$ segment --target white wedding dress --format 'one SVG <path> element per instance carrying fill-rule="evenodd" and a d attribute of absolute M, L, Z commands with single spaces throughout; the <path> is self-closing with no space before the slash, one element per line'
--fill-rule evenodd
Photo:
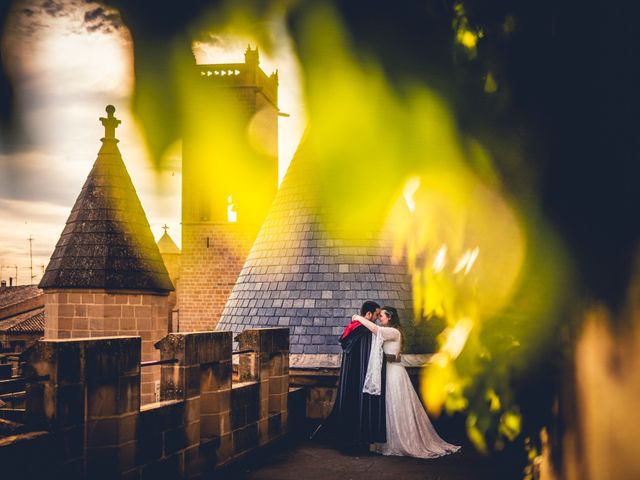
<path fill-rule="evenodd" d="M 405 369 L 400 363 L 388 362 L 386 366 L 386 420 L 387 442 L 373 444 L 370 450 L 385 455 L 408 456 L 422 458 L 435 458 L 456 452 L 461 448 L 448 443 L 439 437 L 428 417 L 421 402 L 416 393 Z M 396 354 L 400 352 L 401 344 L 401 334 L 396 328 L 378 326 L 373 341 L 367 374 L 365 381 L 364 392 L 380 395 L 381 370 L 384 359 L 383 353 Z"/>

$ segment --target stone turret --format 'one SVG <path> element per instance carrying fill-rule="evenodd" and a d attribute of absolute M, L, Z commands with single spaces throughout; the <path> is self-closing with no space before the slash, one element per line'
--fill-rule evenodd
<path fill-rule="evenodd" d="M 142 360 L 159 358 L 153 344 L 167 334 L 167 298 L 173 287 L 148 223 L 146 216 L 118 149 L 115 130 L 121 121 L 114 117 L 115 107 L 107 106 L 107 117 L 99 118 L 106 130 L 98 156 L 76 201 L 39 286 L 45 293 L 45 338 L 72 338 L 126 335 L 142 336 Z M 154 389 L 150 372 L 143 372 L 142 399 L 147 401 L 152 400 Z"/>
<path fill-rule="evenodd" d="M 403 262 L 392 262 L 391 241 L 381 234 L 363 230 L 360 238 L 355 239 L 327 226 L 327 217 L 322 215 L 328 208 L 317 193 L 323 186 L 318 183 L 322 176 L 317 169 L 317 163 L 303 145 L 294 158 L 268 215 L 252 248 L 223 312 L 218 329 L 238 332 L 258 326 L 290 327 L 291 364 L 297 366 L 339 366 L 339 354 L 342 350 L 337 341 L 353 313 L 357 313 L 364 300 L 372 300 L 397 307 L 407 333 L 406 352 L 411 353 L 426 353 L 422 347 L 424 340 L 422 330 L 413 325 L 411 281 Z"/>

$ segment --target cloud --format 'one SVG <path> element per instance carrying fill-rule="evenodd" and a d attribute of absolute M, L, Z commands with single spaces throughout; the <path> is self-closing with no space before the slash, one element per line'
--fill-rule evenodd
<path fill-rule="evenodd" d="M 114 9 L 100 7 L 98 7 L 85 12 L 84 17 L 84 21 L 85 27 L 88 32 L 95 32 L 100 31 L 106 33 L 110 33 L 115 30 L 119 30 L 123 25 L 122 20 L 118 11 Z"/>
<path fill-rule="evenodd" d="M 65 154 L 53 154 L 43 151 L 26 151 L 18 154 L 0 155 L 0 170 L 4 173 L 0 177 L 0 202 L 12 200 L 21 201 L 46 201 L 51 204 L 66 206 L 72 205 L 93 162 L 69 161 Z"/>
<path fill-rule="evenodd" d="M 41 5 L 42 10 L 49 15 L 53 17 L 59 17 L 68 15 L 68 12 L 63 3 L 58 1 L 52 0 L 45 0 Z"/>
<path fill-rule="evenodd" d="M 15 32 L 25 33 L 29 36 L 38 35 L 42 30 L 50 27 L 50 18 L 68 18 L 73 24 L 66 27 L 76 32 L 103 33 L 110 33 L 121 29 L 124 25 L 117 9 L 104 6 L 93 0 L 24 0 L 22 8 L 16 10 L 17 15 L 14 19 L 11 26 Z"/>

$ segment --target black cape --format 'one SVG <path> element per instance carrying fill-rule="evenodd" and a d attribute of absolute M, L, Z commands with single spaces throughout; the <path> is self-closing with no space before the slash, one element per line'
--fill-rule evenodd
<path fill-rule="evenodd" d="M 344 448 L 365 447 L 374 442 L 381 443 L 386 442 L 386 417 L 385 404 L 386 362 L 382 368 L 382 388 L 381 395 L 372 395 L 362 392 L 368 365 L 372 340 L 372 333 L 366 327 L 358 327 L 340 340 L 343 351 L 340 374 L 335 403 L 327 423 L 332 437 Z"/>

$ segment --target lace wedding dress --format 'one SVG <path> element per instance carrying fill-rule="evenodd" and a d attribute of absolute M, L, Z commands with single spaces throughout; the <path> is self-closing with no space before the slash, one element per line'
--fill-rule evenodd
<path fill-rule="evenodd" d="M 385 455 L 408 456 L 422 458 L 435 458 L 456 452 L 461 448 L 448 443 L 439 437 L 428 417 L 421 402 L 416 393 L 405 369 L 400 363 L 390 362 L 386 364 L 386 415 L 387 443 L 374 443 L 370 450 Z M 367 374 L 365 381 L 364 392 L 380 395 L 381 369 L 384 358 L 384 353 L 395 354 L 400 353 L 401 343 L 400 332 L 394 328 L 378 326 L 373 341 Z"/>

